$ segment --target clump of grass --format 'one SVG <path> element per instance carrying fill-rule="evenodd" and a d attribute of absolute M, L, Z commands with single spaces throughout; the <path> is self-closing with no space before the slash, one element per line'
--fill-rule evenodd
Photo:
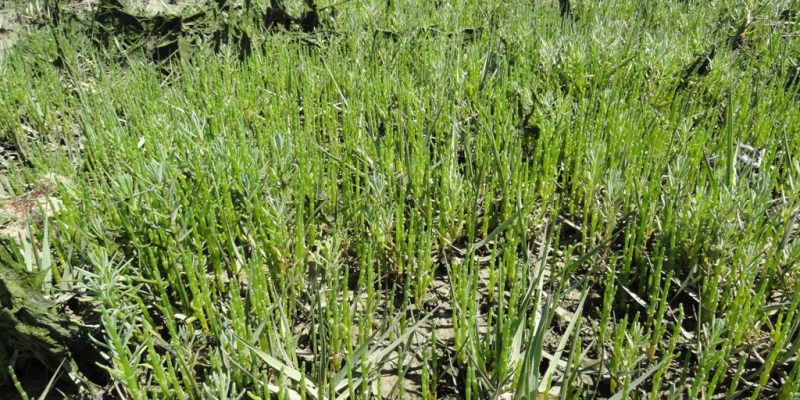
<path fill-rule="evenodd" d="M 786 82 L 798 50 L 793 25 L 779 22 L 788 4 L 702 3 L 571 2 L 568 19 L 556 3 L 488 2 L 406 4 L 367 1 L 337 5 L 326 26 L 337 34 L 280 32 L 261 35 L 251 55 L 241 58 L 234 48 L 204 49 L 172 63 L 169 76 L 149 59 L 132 54 L 122 66 L 80 34 L 58 44 L 46 26 L 0 61 L 0 139 L 12 138 L 27 163 L 7 172 L 10 184 L 20 193 L 42 172 L 68 177 L 58 184 L 60 207 L 46 229 L 32 229 L 29 236 L 49 241 L 52 286 L 81 300 L 62 307 L 83 317 L 107 360 L 108 392 L 120 398 L 484 398 L 753 398 L 796 395 L 798 384 L 798 193 L 800 112 Z M 719 46 L 701 73 L 684 74 L 712 37 L 723 43 L 732 33 L 742 37 L 736 48 Z M 744 162 L 736 150 L 745 145 L 760 151 L 760 165 Z M 69 59 L 70 72 L 51 62 L 59 57 Z M 748 10 L 746 29 L 741 31 L 739 10 Z M 77 372 L 70 379 L 92 390 Z"/>

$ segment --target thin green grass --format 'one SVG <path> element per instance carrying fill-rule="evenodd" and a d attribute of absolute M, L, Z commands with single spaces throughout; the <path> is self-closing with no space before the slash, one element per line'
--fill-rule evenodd
<path fill-rule="evenodd" d="M 28 271 L 48 269 L 44 294 L 76 294 L 82 306 L 79 314 L 108 360 L 108 394 L 123 398 L 277 398 L 281 399 L 456 398 L 794 398 L 798 392 L 800 338 L 797 235 L 800 126 L 796 87 L 785 85 L 800 49 L 794 22 L 780 22 L 789 2 L 572 2 L 573 19 L 562 19 L 556 2 L 438 2 L 354 1 L 339 5 L 326 22 L 327 37 L 279 31 L 258 36 L 254 54 L 240 62 L 235 49 L 203 50 L 171 64 L 169 73 L 134 54 L 120 64 L 114 49 L 96 50 L 87 37 L 73 33 L 58 52 L 49 27 L 42 28 L 0 61 L 0 142 L 17 149 L 26 161 L 5 172 L 14 192 L 23 195 L 45 173 L 61 175 L 55 195 L 62 205 L 45 226 L 31 225 L 24 247 L 7 238 L 10 258 Z M 715 43 L 724 43 L 748 13 L 750 20 L 741 49 L 718 46 L 706 72 L 691 74 L 685 86 L 680 83 L 686 66 Z M 743 162 L 740 144 L 763 150 L 759 167 Z M 71 379 L 87 391 L 96 390 L 76 373 Z M 61 53 L 69 70 L 52 63 Z M 318 47 L 297 39 L 312 37 Z"/>

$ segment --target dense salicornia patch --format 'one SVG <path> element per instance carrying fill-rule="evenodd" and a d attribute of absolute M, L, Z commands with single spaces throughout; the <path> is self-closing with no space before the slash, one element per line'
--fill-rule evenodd
<path fill-rule="evenodd" d="M 33 384 L 32 364 L 55 377 L 53 385 L 78 395 L 104 394 L 111 398 L 419 398 L 423 399 L 640 398 L 795 398 L 800 390 L 799 193 L 800 120 L 798 74 L 800 8 L 791 1 L 534 1 L 426 2 L 356 0 L 344 2 L 213 2 L 191 15 L 237 21 L 234 41 L 191 36 L 192 51 L 179 51 L 188 40 L 170 30 L 168 59 L 109 38 L 101 47 L 86 26 L 43 24 L 0 59 L 0 147 L 14 153 L 0 168 L 2 241 L 0 287 L 40 291 L 28 307 L 11 290 L 0 290 L 0 322 L 22 346 L 0 345 L 3 383 L 34 394 L 52 389 Z M 315 16 L 313 27 L 253 23 L 252 9 Z M 43 330 L 55 326 L 93 340 L 80 350 Z M 25 315 L 47 316 L 39 325 Z M 36 190 L 47 176 L 47 192 Z"/>

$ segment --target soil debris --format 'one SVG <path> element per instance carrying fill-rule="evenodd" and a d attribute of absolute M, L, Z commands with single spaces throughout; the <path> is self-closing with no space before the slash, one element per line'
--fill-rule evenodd
<path fill-rule="evenodd" d="M 20 196 L 0 198 L 0 239 L 20 240 L 24 235 L 30 223 L 42 224 L 45 218 L 51 218 L 61 209 L 62 203 L 60 199 L 55 196 L 56 186 L 59 182 L 67 182 L 66 178 L 53 174 L 49 174 L 42 177 L 33 189 Z"/>

